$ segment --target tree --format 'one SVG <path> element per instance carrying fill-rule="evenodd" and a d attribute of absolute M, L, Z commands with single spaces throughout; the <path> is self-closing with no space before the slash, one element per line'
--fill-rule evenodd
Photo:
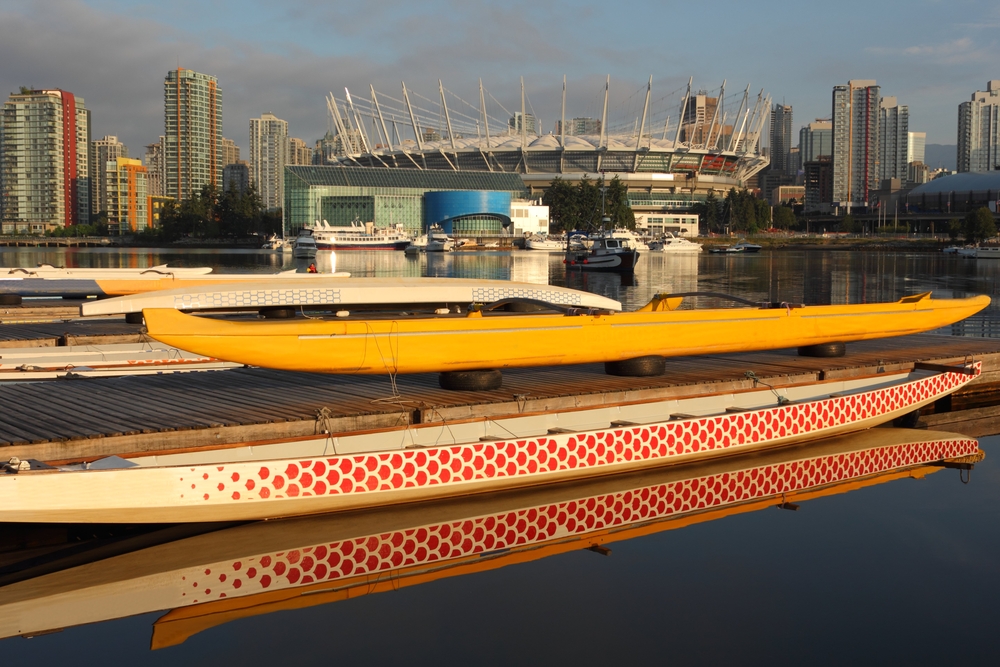
<path fill-rule="evenodd" d="M 579 226 L 579 216 L 577 194 L 572 185 L 558 177 L 551 182 L 549 188 L 545 192 L 542 199 L 544 204 L 549 207 L 549 213 L 552 224 L 550 228 L 554 231 L 567 231 L 575 229 Z"/>
<path fill-rule="evenodd" d="M 788 229 L 796 224 L 796 218 L 793 209 L 787 206 L 777 206 L 773 212 L 773 226 L 780 229 Z"/>
<path fill-rule="evenodd" d="M 962 221 L 956 218 L 957 219 L 951 219 L 948 224 L 948 233 L 949 237 L 952 241 L 956 241 L 962 233 Z"/>
<path fill-rule="evenodd" d="M 968 242 L 975 243 L 991 238 L 997 235 L 997 230 L 993 215 L 987 207 L 981 207 L 968 213 L 964 220 L 964 234 Z"/>
<path fill-rule="evenodd" d="M 847 233 L 852 234 L 858 232 L 858 226 L 853 216 L 849 214 L 845 215 L 840 224 L 841 231 Z"/>
<path fill-rule="evenodd" d="M 635 216 L 629 204 L 627 194 L 627 188 L 616 174 L 607 187 L 605 195 L 606 199 L 605 204 L 607 214 L 611 219 L 611 228 L 620 228 L 635 229 Z"/>

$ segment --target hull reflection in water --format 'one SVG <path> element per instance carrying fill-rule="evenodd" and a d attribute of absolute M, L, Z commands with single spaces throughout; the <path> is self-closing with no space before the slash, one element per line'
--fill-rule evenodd
<path fill-rule="evenodd" d="M 72 556 L 75 566 L 32 577 L 26 570 L 19 581 L 0 587 L 0 637 L 25 635 L 164 609 L 172 610 L 154 624 L 153 649 L 181 643 L 193 634 L 234 619 L 285 609 L 311 606 L 587 548 L 758 509 L 835 494 L 904 477 L 921 477 L 938 469 L 946 461 L 968 465 L 982 458 L 976 440 L 948 433 L 894 429 L 875 429 L 802 448 L 539 489 L 372 511 L 245 524 L 79 565 L 79 554 Z"/>

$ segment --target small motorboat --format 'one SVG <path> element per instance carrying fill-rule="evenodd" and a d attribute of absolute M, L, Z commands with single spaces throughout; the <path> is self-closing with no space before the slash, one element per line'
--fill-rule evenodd
<path fill-rule="evenodd" d="M 525 249 L 530 250 L 553 252 L 559 252 L 566 249 L 566 241 L 553 236 L 542 234 L 534 234 L 525 238 Z"/>
<path fill-rule="evenodd" d="M 612 233 L 600 233 L 591 237 L 591 248 L 586 251 L 569 251 L 564 261 L 566 267 L 571 270 L 611 272 L 629 274 L 633 273 L 639 257 L 639 252 L 628 237 L 617 237 Z"/>
<path fill-rule="evenodd" d="M 668 254 L 696 254 L 702 252 L 702 246 L 685 238 L 676 236 L 670 232 L 666 232 L 663 236 L 649 244 L 650 251 L 667 253 Z"/>
<path fill-rule="evenodd" d="M 262 249 L 274 252 L 293 252 L 292 244 L 285 239 L 276 235 L 272 235 L 268 239 L 262 246 Z"/>
<path fill-rule="evenodd" d="M 404 252 L 409 255 L 430 252 L 446 252 L 451 251 L 454 247 L 454 243 L 447 234 L 441 227 L 435 224 L 430 227 L 427 233 L 420 235 L 404 248 Z"/>
<path fill-rule="evenodd" d="M 309 259 L 315 257 L 317 252 L 317 244 L 311 230 L 303 229 L 296 238 L 294 242 L 293 253 L 293 257 L 297 259 Z"/>

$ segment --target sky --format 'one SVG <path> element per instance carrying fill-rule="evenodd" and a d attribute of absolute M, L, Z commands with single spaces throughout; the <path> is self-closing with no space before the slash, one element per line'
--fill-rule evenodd
<path fill-rule="evenodd" d="M 168 71 L 179 66 L 216 76 L 223 93 L 223 134 L 241 146 L 241 157 L 248 158 L 249 119 L 268 111 L 289 122 L 289 134 L 312 144 L 328 130 L 325 94 L 350 89 L 354 98 L 368 99 L 371 84 L 381 99 L 400 98 L 404 80 L 414 102 L 437 113 L 439 78 L 448 92 L 449 111 L 477 114 L 481 77 L 491 117 L 500 118 L 520 108 L 520 77 L 524 78 L 528 110 L 538 116 L 543 132 L 551 132 L 559 116 L 563 76 L 567 81 L 567 116 L 601 116 L 605 79 L 610 76 L 609 126 L 632 127 L 641 116 L 647 81 L 652 76 L 650 126 L 658 131 L 670 116 L 673 127 L 690 76 L 695 90 L 717 91 L 724 79 L 734 110 L 748 84 L 752 103 L 760 91 L 794 108 L 794 130 L 814 119 L 830 117 L 831 88 L 852 79 L 876 79 L 883 93 L 910 107 L 910 131 L 926 131 L 928 143 L 956 144 L 957 106 L 1000 74 L 1000 3 L 973 0 L 891 2 L 849 0 L 816 4 L 778 0 L 752 3 L 717 0 L 712 3 L 636 0 L 614 2 L 481 2 L 449 0 L 355 2 L 308 0 L 261 1 L 189 0 L 149 3 L 114 0 L 0 0 L 0 94 L 15 92 L 20 86 L 66 89 L 83 98 L 92 115 L 92 138 L 117 135 L 135 158 L 163 132 L 163 80 Z"/>

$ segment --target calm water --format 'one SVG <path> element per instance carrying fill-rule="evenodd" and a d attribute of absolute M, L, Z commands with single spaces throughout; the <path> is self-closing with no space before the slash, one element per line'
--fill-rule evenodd
<path fill-rule="evenodd" d="M 1000 644 L 993 629 L 1000 615 L 1000 437 L 980 441 L 987 455 L 964 485 L 957 470 L 943 470 L 919 480 L 901 479 L 802 502 L 798 512 L 769 508 L 639 536 L 624 531 L 608 557 L 576 546 L 561 554 L 524 556 L 522 562 L 468 573 L 428 571 L 425 583 L 403 582 L 394 590 L 319 604 L 304 596 L 300 608 L 242 616 L 192 634 L 182 644 L 150 651 L 153 625 L 163 612 L 145 613 L 28 639 L 12 638 L 0 642 L 2 664 L 160 665 L 299 664 L 624 664 L 999 664 Z M 566 275 L 558 255 L 511 254 L 455 254 L 411 259 L 399 253 L 340 253 L 336 268 L 359 275 L 427 275 L 498 278 L 564 284 L 602 293 L 635 308 L 658 291 L 722 291 L 750 298 L 812 303 L 882 301 L 932 289 L 941 298 L 979 293 L 996 296 L 1000 262 L 970 261 L 933 254 L 820 252 L 780 252 L 731 257 L 706 255 L 688 260 L 644 255 L 634 280 L 602 275 Z M 94 250 L 42 252 L 0 249 L 0 264 L 29 266 L 40 262 L 76 266 L 213 265 L 220 271 L 271 270 L 296 266 L 292 260 L 256 252 L 210 251 L 184 252 Z M 988 335 L 1000 330 L 995 307 L 953 331 L 961 335 Z M 314 527 L 317 543 L 344 535 Z M 375 533 L 394 518 L 371 518 Z"/>

